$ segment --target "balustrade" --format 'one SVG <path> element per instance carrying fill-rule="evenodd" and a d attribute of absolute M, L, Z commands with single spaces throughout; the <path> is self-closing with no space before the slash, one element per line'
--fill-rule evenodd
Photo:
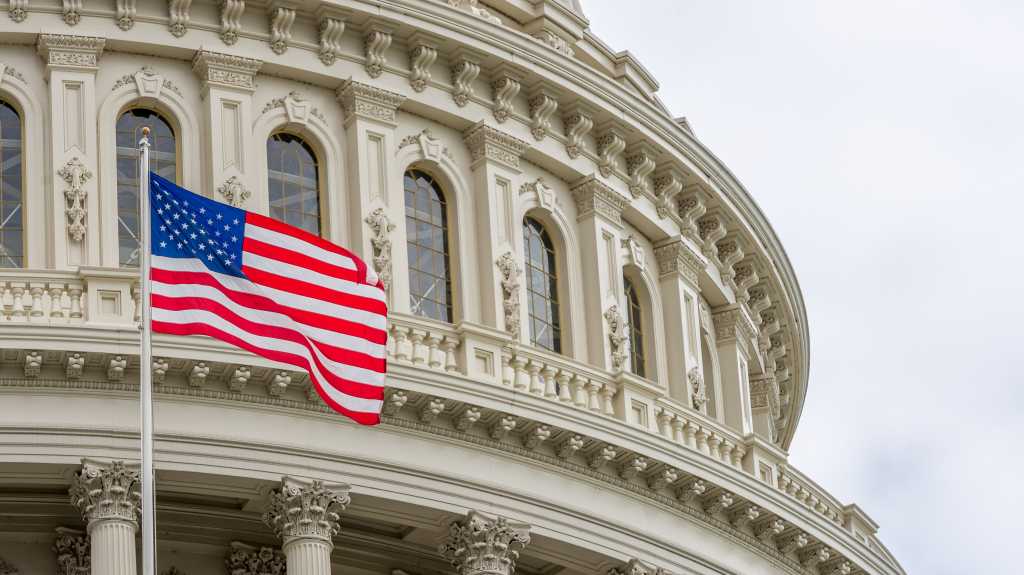
<path fill-rule="evenodd" d="M 656 401 L 658 432 L 665 437 L 679 444 L 739 470 L 743 470 L 743 458 L 747 451 L 742 437 L 720 424 L 695 411 L 684 408 L 671 399 L 664 396 Z"/>
<path fill-rule="evenodd" d="M 80 323 L 84 321 L 83 297 L 85 286 L 83 281 L 71 274 L 49 273 L 36 273 L 26 270 L 4 271 L 0 276 L 0 312 L 4 321 L 30 323 Z"/>
<path fill-rule="evenodd" d="M 814 482 L 792 467 L 785 466 L 779 470 L 778 488 L 810 509 L 822 515 L 837 525 L 843 525 L 843 506 L 840 502 L 820 488 Z"/>
<path fill-rule="evenodd" d="M 446 326 L 399 314 L 392 314 L 389 320 L 389 337 L 387 348 L 389 357 L 398 362 L 417 366 L 445 373 L 460 373 L 456 352 L 461 343 L 461 337 L 456 331 Z"/>
<path fill-rule="evenodd" d="M 565 357 L 547 353 L 534 348 L 518 347 L 503 350 L 501 361 L 501 381 L 503 385 L 521 392 L 542 397 L 584 410 L 609 416 L 616 416 L 612 400 L 618 387 L 610 378 L 596 370 Z"/>

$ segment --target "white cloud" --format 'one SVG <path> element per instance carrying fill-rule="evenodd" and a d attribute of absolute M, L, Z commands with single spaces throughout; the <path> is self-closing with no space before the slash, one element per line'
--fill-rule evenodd
<path fill-rule="evenodd" d="M 1024 465 L 1018 456 L 1024 435 L 1024 380 L 1015 361 L 1023 345 L 1024 298 L 1019 287 L 1024 279 L 1024 112 L 1020 58 L 1024 42 L 1016 27 L 1024 18 L 1024 5 L 993 0 L 981 2 L 923 1 L 797 2 L 647 0 L 626 11 L 619 0 L 586 0 L 583 6 L 595 32 L 616 50 L 630 49 L 663 85 L 659 95 L 675 115 L 687 115 L 698 135 L 739 176 L 768 215 L 794 263 L 807 302 L 811 334 L 810 391 L 791 456 L 795 464 L 845 502 L 857 502 L 881 524 L 880 535 L 910 574 L 1017 573 L 1016 537 L 1024 507 L 1018 484 Z"/>

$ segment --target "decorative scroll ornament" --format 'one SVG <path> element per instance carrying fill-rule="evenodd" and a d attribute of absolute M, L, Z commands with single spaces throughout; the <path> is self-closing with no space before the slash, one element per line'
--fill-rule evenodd
<path fill-rule="evenodd" d="M 671 214 L 673 205 L 675 204 L 675 198 L 682 189 L 683 185 L 683 175 L 679 170 L 673 167 L 669 167 L 655 172 L 653 182 L 656 199 L 655 204 L 658 215 L 662 218 L 667 218 Z"/>
<path fill-rule="evenodd" d="M 237 176 L 231 176 L 216 189 L 224 198 L 229 205 L 236 207 L 241 207 L 251 194 L 246 188 L 242 180 Z"/>
<path fill-rule="evenodd" d="M 241 18 L 245 8 L 245 4 L 244 0 L 223 0 L 221 7 L 221 29 L 220 36 L 223 42 L 228 45 L 232 45 L 236 43 L 238 38 L 238 33 L 242 30 L 241 22 Z"/>
<path fill-rule="evenodd" d="M 618 158 L 625 149 L 626 145 L 626 141 L 620 131 L 614 127 L 609 127 L 603 131 L 597 141 L 599 160 L 599 171 L 603 177 L 609 178 L 618 165 Z"/>
<path fill-rule="evenodd" d="M 503 304 L 505 328 L 511 334 L 514 341 L 518 341 L 520 334 L 520 277 L 522 273 L 521 266 L 512 252 L 505 252 L 496 262 L 502 278 L 500 280 L 503 293 Z"/>
<path fill-rule="evenodd" d="M 340 531 L 340 512 L 344 510 L 350 502 L 347 485 L 336 485 L 329 489 L 321 481 L 303 482 L 285 476 L 280 487 L 272 492 L 268 508 L 263 518 L 265 523 L 275 531 L 286 543 L 293 538 L 316 538 L 329 541 Z"/>
<path fill-rule="evenodd" d="M 648 177 L 655 168 L 656 165 L 653 159 L 653 151 L 649 146 L 641 144 L 636 151 L 627 157 L 627 172 L 629 176 L 629 188 L 630 192 L 634 198 L 638 198 L 649 189 L 650 185 Z"/>
<path fill-rule="evenodd" d="M 391 223 L 383 208 L 377 208 L 367 216 L 364 220 L 369 226 L 372 232 L 371 241 L 373 248 L 373 260 L 374 266 L 385 290 L 389 289 L 392 276 L 392 246 L 389 234 L 396 228 L 395 224 Z"/>
<path fill-rule="evenodd" d="M 140 512 L 139 506 L 141 499 L 139 477 L 138 471 L 127 468 L 123 461 L 115 461 L 109 464 L 99 464 L 85 461 L 79 472 L 75 474 L 69 493 L 72 504 L 77 507 L 88 522 L 106 519 L 116 519 L 124 521 L 135 522 Z"/>
<path fill-rule="evenodd" d="M 289 42 L 292 38 L 291 29 L 296 16 L 296 11 L 294 5 L 279 1 L 271 4 L 270 36 L 269 41 L 271 49 L 275 54 L 282 54 L 287 51 Z"/>
<path fill-rule="evenodd" d="M 68 232 L 71 238 L 77 242 L 83 241 L 86 233 L 86 221 L 87 212 L 85 205 L 87 193 L 84 186 L 87 181 L 92 178 L 93 174 L 77 157 L 73 157 L 57 173 L 68 185 L 64 193 L 66 201 L 65 212 L 67 218 Z"/>
<path fill-rule="evenodd" d="M 319 30 L 319 58 L 324 65 L 329 66 L 333 65 L 337 59 L 343 52 L 341 44 L 341 39 L 346 27 L 346 23 L 341 13 L 320 13 Z"/>
<path fill-rule="evenodd" d="M 706 386 L 702 375 L 700 371 L 697 367 L 693 367 L 687 373 L 687 377 L 691 390 L 691 396 L 694 409 L 704 412 L 707 401 Z"/>
<path fill-rule="evenodd" d="M 494 103 L 493 112 L 494 118 L 500 123 L 506 121 L 513 111 L 513 100 L 517 96 L 521 89 L 521 83 L 519 79 L 506 74 L 495 79 L 492 84 L 493 96 Z"/>
<path fill-rule="evenodd" d="M 432 77 L 430 68 L 436 59 L 438 54 L 436 46 L 423 42 L 421 42 L 412 46 L 409 54 L 411 71 L 410 76 L 410 84 L 416 92 L 421 92 L 426 89 Z"/>
<path fill-rule="evenodd" d="M 63 18 L 66 24 L 70 26 L 75 26 L 81 21 L 82 0 L 62 0 L 63 8 Z"/>
<path fill-rule="evenodd" d="M 545 139 L 551 127 L 551 119 L 558 106 L 558 101 L 554 92 L 546 88 L 542 87 L 535 90 L 529 100 L 530 114 L 532 122 L 531 129 L 531 133 L 537 141 Z"/>
<path fill-rule="evenodd" d="M 477 17 L 497 25 L 501 25 L 501 21 L 498 17 L 494 16 L 486 9 L 480 6 L 479 0 L 447 0 L 447 4 L 452 7 L 465 11 Z"/>
<path fill-rule="evenodd" d="M 387 63 L 385 54 L 392 41 L 392 34 L 385 30 L 375 28 L 368 31 L 365 38 L 365 54 L 366 58 L 365 67 L 369 76 L 375 78 L 381 76 Z"/>
<path fill-rule="evenodd" d="M 134 26 L 136 13 L 136 0 L 117 0 L 116 5 L 117 24 L 119 28 L 126 31 L 130 29 Z"/>
<path fill-rule="evenodd" d="M 192 0 L 169 0 L 169 13 L 168 30 L 176 37 L 181 37 L 186 33 L 190 19 L 189 11 Z"/>
<path fill-rule="evenodd" d="M 27 17 L 28 14 L 29 0 L 10 0 L 9 7 L 9 15 L 10 19 L 17 23 L 24 21 Z"/>
<path fill-rule="evenodd" d="M 627 349 L 628 337 L 626 334 L 626 328 L 625 321 L 617 308 L 617 304 L 614 304 L 607 309 L 603 315 L 607 322 L 609 333 L 609 339 L 611 346 L 611 358 L 613 371 L 621 371 L 625 365 L 625 361 L 628 356 Z"/>
<path fill-rule="evenodd" d="M 263 547 L 258 549 L 235 542 L 232 545 L 232 550 L 225 562 L 230 575 L 286 575 L 286 559 L 282 551 L 269 547 Z"/>
<path fill-rule="evenodd" d="M 584 148 L 583 143 L 585 138 L 590 132 L 594 125 L 592 113 L 578 106 L 569 110 L 564 119 L 564 124 L 566 136 L 566 148 L 568 155 L 572 158 L 576 158 L 580 156 Z"/>
<path fill-rule="evenodd" d="M 452 523 L 449 529 L 448 540 L 440 546 L 439 553 L 455 567 L 458 575 L 512 575 L 520 550 L 530 542 L 529 527 L 524 524 L 514 524 L 501 517 L 491 517 L 474 510 L 469 512 L 464 520 Z"/>
<path fill-rule="evenodd" d="M 451 69 L 453 88 L 453 97 L 455 102 L 458 106 L 463 107 L 467 105 L 474 94 L 473 84 L 480 72 L 480 64 L 467 56 L 460 56 L 454 63 Z"/>
<path fill-rule="evenodd" d="M 56 556 L 58 566 L 57 571 L 58 575 L 91 575 L 91 563 L 90 540 L 88 536 L 78 531 L 59 527 L 57 531 L 57 537 L 54 543 L 53 550 Z"/>

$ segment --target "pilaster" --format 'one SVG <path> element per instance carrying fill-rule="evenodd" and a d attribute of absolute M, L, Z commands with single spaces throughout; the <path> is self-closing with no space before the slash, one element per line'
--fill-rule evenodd
<path fill-rule="evenodd" d="M 306 481 L 284 476 L 280 487 L 271 493 L 270 501 L 263 520 L 283 541 L 282 549 L 286 558 L 288 575 L 329 575 L 331 571 L 330 555 L 333 548 L 333 538 L 340 530 L 340 514 L 350 502 L 348 484 L 325 484 L 319 481 Z"/>
<path fill-rule="evenodd" d="M 93 572 L 114 575 L 136 575 L 135 535 L 138 529 L 140 494 L 139 472 L 127 466 L 121 461 L 102 463 L 83 459 L 81 469 L 74 477 L 69 493 L 72 504 L 78 508 L 86 521 L 91 547 L 91 564 Z"/>
<path fill-rule="evenodd" d="M 382 219 L 371 214 L 383 214 L 389 225 L 395 226 L 393 238 L 404 238 L 404 203 L 402 187 L 402 166 L 395 166 L 397 111 L 406 99 L 402 95 L 349 79 L 337 89 L 336 96 L 343 110 L 345 129 L 348 181 L 347 203 L 335 202 L 339 209 L 330 215 L 340 221 L 346 219 L 350 237 L 341 239 L 367 260 L 375 253 L 374 241 L 379 239 L 377 223 Z M 390 310 L 402 312 L 409 312 L 409 294 L 407 274 L 399 273 L 392 276 L 389 290 Z M 404 270 L 408 264 L 404 243 L 391 251 L 393 269 Z"/>
<path fill-rule="evenodd" d="M 699 317 L 699 276 L 707 263 L 683 237 L 676 237 L 655 246 L 655 255 L 658 265 L 665 326 L 669 373 L 668 384 L 670 395 L 682 403 L 699 411 L 706 411 L 702 397 L 706 398 L 707 391 L 700 389 L 710 382 L 703 382 L 703 377 Z"/>
<path fill-rule="evenodd" d="M 447 539 L 439 548 L 440 554 L 454 566 L 458 575 L 513 575 L 519 552 L 530 542 L 529 525 L 512 522 L 502 517 L 490 516 L 471 509 L 464 519 L 454 522 L 450 526 Z"/>
<path fill-rule="evenodd" d="M 721 380 L 722 401 L 718 404 L 724 413 L 724 420 L 727 425 L 744 435 L 752 431 L 753 425 L 750 400 L 749 363 L 751 355 L 750 343 L 756 332 L 753 324 L 741 306 L 730 305 L 714 309 L 712 317 L 715 328 Z"/>
<path fill-rule="evenodd" d="M 774 421 L 780 417 L 780 393 L 779 386 L 774 374 L 760 374 L 750 378 L 750 402 L 752 414 L 753 431 L 769 442 L 774 442 L 775 436 Z"/>
<path fill-rule="evenodd" d="M 615 370 L 622 348 L 621 317 L 625 309 L 622 282 L 623 259 L 621 247 L 622 233 L 621 214 L 627 203 L 626 199 L 595 176 L 591 175 L 576 182 L 571 189 L 577 209 L 577 229 L 580 246 L 582 285 L 589 286 L 584 292 L 584 314 L 588 325 L 587 336 L 588 357 L 590 362 L 609 370 Z M 595 329 L 594 325 L 600 325 L 602 329 Z"/>
<path fill-rule="evenodd" d="M 210 153 L 205 156 L 203 190 L 208 195 L 212 195 L 215 189 L 242 186 L 236 196 L 240 198 L 246 195 L 240 190 L 255 190 L 260 188 L 254 155 L 265 149 L 265 142 L 252 142 L 251 129 L 253 121 L 253 95 L 256 75 L 262 64 L 259 60 L 201 50 L 193 58 L 193 70 L 202 83 L 204 127 Z M 268 212 L 267 198 L 250 198 L 240 203 L 239 207 L 264 212 Z"/>
<path fill-rule="evenodd" d="M 95 88 L 96 75 L 105 44 L 102 38 L 80 36 L 41 34 L 37 41 L 37 51 L 45 61 L 49 92 L 49 107 L 47 115 L 52 173 L 46 180 L 52 183 L 47 199 L 49 226 L 48 230 L 53 246 L 52 261 L 55 269 L 71 269 L 81 265 L 98 265 L 100 256 L 99 204 L 97 180 L 94 176 L 98 162 L 97 137 L 97 112 Z"/>
<path fill-rule="evenodd" d="M 475 208 L 477 265 L 481 289 L 467 297 L 468 305 L 480 310 L 480 321 L 486 326 L 510 332 L 515 332 L 514 321 L 507 321 L 503 304 L 506 300 L 502 282 L 509 264 L 508 254 L 512 254 L 516 261 L 522 261 L 521 224 L 517 217 L 516 182 L 520 175 L 520 158 L 530 147 L 528 143 L 505 133 L 480 121 L 464 133 L 464 140 L 471 153 L 472 189 L 476 195 L 473 199 Z"/>

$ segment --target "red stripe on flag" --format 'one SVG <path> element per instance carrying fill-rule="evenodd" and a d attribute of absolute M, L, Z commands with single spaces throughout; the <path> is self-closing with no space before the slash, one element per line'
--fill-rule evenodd
<path fill-rule="evenodd" d="M 385 302 L 379 300 L 342 292 L 324 287 L 320 285 L 272 273 L 265 270 L 249 266 L 243 264 L 241 271 L 254 283 L 283 291 L 317 299 L 322 301 L 368 312 L 379 315 L 383 317 L 387 315 L 387 307 Z"/>
<path fill-rule="evenodd" d="M 246 212 L 246 223 L 254 225 L 288 235 L 315 245 L 321 248 L 352 259 L 358 269 L 362 283 L 366 283 L 366 264 L 360 258 L 350 251 L 307 231 L 268 217 L 251 212 Z"/>

